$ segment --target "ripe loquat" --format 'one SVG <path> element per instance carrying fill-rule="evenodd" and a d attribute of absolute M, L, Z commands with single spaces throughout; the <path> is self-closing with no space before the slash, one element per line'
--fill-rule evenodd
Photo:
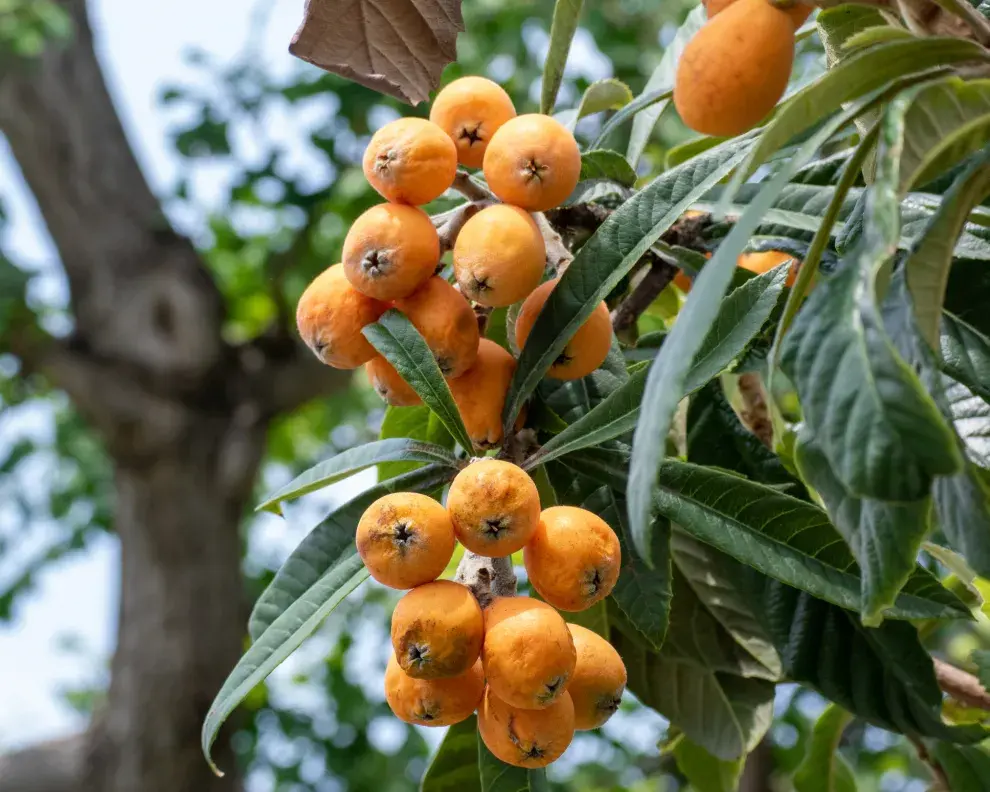
<path fill-rule="evenodd" d="M 413 589 L 400 599 L 392 615 L 391 628 L 391 639 L 397 662 L 408 675 L 420 679 L 432 679 L 456 676 L 465 672 L 479 659 L 484 633 L 484 621 L 481 609 L 470 590 L 459 583 L 447 580 L 436 580 Z"/>
<path fill-rule="evenodd" d="M 575 729 L 580 730 L 589 730 L 601 727 L 618 709 L 627 680 L 626 668 L 617 650 L 606 640 L 596 633 L 579 625 L 568 624 L 575 646 L 577 657 L 575 671 L 568 685 L 568 692 L 573 702 L 575 714 Z"/>
<path fill-rule="evenodd" d="M 409 589 L 435 580 L 445 569 L 453 554 L 455 539 L 452 525 L 445 509 L 436 501 L 423 494 L 413 493 L 393 493 L 378 499 L 365 510 L 357 526 L 356 541 L 358 552 L 373 578 L 384 585 L 398 589 Z"/>
<path fill-rule="evenodd" d="M 377 355 L 365 365 L 367 375 L 372 386 L 381 398 L 390 406 L 416 406 L 422 403 L 418 394 L 402 377 L 383 355 Z"/>
<path fill-rule="evenodd" d="M 537 710 L 517 708 L 500 699 L 489 686 L 478 709 L 478 728 L 480 736 L 490 752 L 503 762 L 517 767 L 534 768 L 544 767 L 559 758 L 571 743 L 574 735 L 574 706 L 567 692 L 545 709 Z"/>
<path fill-rule="evenodd" d="M 609 352 L 612 336 L 612 326 L 607 306 L 602 301 L 574 334 L 547 373 L 552 379 L 571 380 L 586 376 L 594 371 L 603 363 Z M 541 284 L 524 302 L 516 319 L 515 332 L 517 345 L 522 348 L 547 300 L 559 281 L 555 279 Z"/>
<path fill-rule="evenodd" d="M 518 466 L 509 462 L 495 459 L 483 459 L 471 464 L 458 473 L 451 484 L 446 505 L 458 540 L 470 551 L 486 557 L 503 557 L 518 551 L 529 541 L 540 520 L 540 499 L 536 486 L 531 477 Z"/>
<path fill-rule="evenodd" d="M 468 167 L 478 168 L 482 166 L 484 155 L 493 134 L 505 123 L 517 114 L 509 95 L 498 85 L 485 77 L 469 76 L 454 80 L 438 93 L 431 108 L 430 119 L 447 133 L 456 145 L 459 163 Z"/>
<path fill-rule="evenodd" d="M 557 206 L 567 199 L 577 185 L 581 167 L 580 151 L 572 133 L 556 120 L 548 116 L 539 114 L 526 114 L 507 121 L 493 136 L 484 157 L 483 170 L 489 188 L 504 202 L 531 211 L 544 211 Z"/>
<path fill-rule="evenodd" d="M 758 274 L 762 274 L 788 261 L 792 261 L 785 283 L 786 287 L 792 287 L 796 279 L 800 264 L 793 255 L 780 251 L 749 252 L 740 255 L 737 261 L 737 266 Z"/>
<path fill-rule="evenodd" d="M 427 680 L 414 678 L 405 673 L 392 654 L 388 662 L 385 675 L 385 698 L 395 716 L 408 723 L 430 727 L 449 726 L 467 719 L 480 705 L 484 693 L 485 683 L 480 661 L 476 661 L 466 672 L 454 677 Z"/>
<path fill-rule="evenodd" d="M 804 23 L 814 10 L 814 6 L 805 4 L 801 2 L 795 2 L 795 4 L 788 8 L 782 8 L 790 17 L 796 30 Z M 711 19 L 734 2 L 737 0 L 703 0 L 703 4 L 706 10 L 707 18 Z"/>
<path fill-rule="evenodd" d="M 621 558 L 619 541 L 613 530 L 598 516 L 587 510 L 570 506 L 556 506 L 545 509 L 541 514 L 540 522 L 524 551 L 524 561 L 530 583 L 545 600 L 556 608 L 567 611 L 582 611 L 601 600 L 611 592 L 618 580 Z"/>
<path fill-rule="evenodd" d="M 685 47 L 677 69 L 673 98 L 681 118 L 688 127 L 703 134 L 730 137 L 743 133 L 758 123 L 771 111 L 786 89 L 794 58 L 794 25 L 788 13 L 775 7 L 767 0 L 736 0 L 705 25 Z"/>
<path fill-rule="evenodd" d="M 455 145 L 444 131 L 434 123 L 420 118 L 401 118 L 386 124 L 374 134 L 364 154 L 363 167 L 365 175 L 372 187 L 390 202 L 420 205 L 428 203 L 443 194 L 452 184 L 456 174 L 457 152 Z"/>
<path fill-rule="evenodd" d="M 483 305 L 494 307 L 505 307 L 523 299 L 539 285 L 546 265 L 546 249 L 542 234 L 533 218 L 523 209 L 505 204 L 495 204 L 482 210 L 468 220 L 459 233 L 453 251 L 454 273 L 461 290 L 467 297 Z"/>
<path fill-rule="evenodd" d="M 341 369 L 354 369 L 371 360 L 377 353 L 361 332 L 362 328 L 377 321 L 389 306 L 362 294 L 352 287 L 345 277 L 342 265 L 338 264 L 327 269 L 312 281 L 301 296 L 297 308 L 297 325 L 301 337 L 319 359 L 327 365 Z"/>
<path fill-rule="evenodd" d="M 482 652 L 482 660 L 488 684 L 497 696 L 514 707 L 525 709 L 540 709 L 548 707 L 562 696 L 574 671 L 576 656 L 572 638 L 562 617 L 547 603 L 527 597 L 518 596 L 498 598 L 485 609 L 485 637 Z"/>
<path fill-rule="evenodd" d="M 389 301 L 409 295 L 434 273 L 440 258 L 440 244 L 436 229 L 427 214 L 417 207 L 387 203 L 372 207 L 355 220 L 344 241 L 342 257 L 345 274 L 352 285 L 359 291 L 378 300 Z"/>
<path fill-rule="evenodd" d="M 478 450 L 486 450 L 497 447 L 503 440 L 502 417 L 506 395 L 516 367 L 516 361 L 508 351 L 489 339 L 481 338 L 478 344 L 476 361 L 467 371 L 458 377 L 448 380 L 448 385 L 469 436 Z"/>
<path fill-rule="evenodd" d="M 447 377 L 458 377 L 469 369 L 476 360 L 480 335 L 474 311 L 463 295 L 440 276 L 432 276 L 410 295 L 395 301 L 395 307 L 405 314 L 423 337 L 431 350 L 443 375 Z"/>

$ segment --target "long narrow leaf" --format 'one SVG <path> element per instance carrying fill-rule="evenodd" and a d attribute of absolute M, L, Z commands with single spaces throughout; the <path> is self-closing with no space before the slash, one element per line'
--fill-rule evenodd
<path fill-rule="evenodd" d="M 562 80 L 573 37 L 576 31 L 584 0 L 556 0 L 550 34 L 550 43 L 544 67 L 541 92 L 541 113 L 549 115 L 553 109 Z"/>

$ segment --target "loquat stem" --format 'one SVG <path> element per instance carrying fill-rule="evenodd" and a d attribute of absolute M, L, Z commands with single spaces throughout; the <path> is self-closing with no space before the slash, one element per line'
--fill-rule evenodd
<path fill-rule="evenodd" d="M 942 691 L 952 698 L 968 707 L 990 711 L 990 693 L 983 686 L 977 677 L 938 658 L 933 658 L 936 679 Z"/>
<path fill-rule="evenodd" d="M 619 337 L 635 324 L 639 317 L 674 278 L 678 271 L 676 264 L 661 254 L 652 251 L 648 254 L 652 261 L 646 274 L 611 314 L 613 329 Z"/>
<path fill-rule="evenodd" d="M 451 188 L 459 192 L 472 202 L 493 202 L 497 199 L 487 188 L 473 180 L 468 172 L 462 170 L 458 170 Z"/>
<path fill-rule="evenodd" d="M 561 234 L 557 232 L 543 213 L 533 213 L 532 216 L 536 222 L 544 238 L 546 249 L 546 261 L 548 273 L 556 277 L 563 273 L 573 258 L 572 254 L 563 241 Z"/>
<path fill-rule="evenodd" d="M 483 208 L 491 203 L 487 201 L 480 202 L 468 202 L 455 209 L 432 218 L 440 240 L 440 248 L 441 256 L 453 248 L 459 233 L 467 221 Z"/>
<path fill-rule="evenodd" d="M 457 568 L 454 580 L 469 588 L 482 608 L 487 607 L 495 598 L 505 596 L 515 596 L 517 589 L 517 581 L 510 557 L 490 558 L 466 551 Z"/>

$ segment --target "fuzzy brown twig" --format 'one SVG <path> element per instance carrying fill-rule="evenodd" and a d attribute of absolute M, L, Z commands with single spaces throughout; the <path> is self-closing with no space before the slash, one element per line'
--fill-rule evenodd
<path fill-rule="evenodd" d="M 639 317 L 674 278 L 678 272 L 676 264 L 666 257 L 651 250 L 644 258 L 649 257 L 651 262 L 647 272 L 613 312 L 611 316 L 613 329 L 616 334 L 620 336 L 635 324 Z"/>
<path fill-rule="evenodd" d="M 457 568 L 454 580 L 469 588 L 482 608 L 487 607 L 495 598 L 505 596 L 515 596 L 517 583 L 510 557 L 488 558 L 466 551 Z"/>
<path fill-rule="evenodd" d="M 953 699 L 971 708 L 980 709 L 990 712 L 990 693 L 983 686 L 978 678 L 969 673 L 938 658 L 933 658 L 936 678 L 940 688 Z"/>

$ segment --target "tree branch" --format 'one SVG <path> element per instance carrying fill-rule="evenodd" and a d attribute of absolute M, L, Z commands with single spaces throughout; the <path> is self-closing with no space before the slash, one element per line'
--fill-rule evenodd
<path fill-rule="evenodd" d="M 517 583 L 510 557 L 488 558 L 466 551 L 456 571 L 455 580 L 470 589 L 482 608 L 487 607 L 495 598 L 505 596 L 515 596 Z"/>
<path fill-rule="evenodd" d="M 83 780 L 86 742 L 84 734 L 65 739 L 41 744 L 0 756 L 0 792 L 72 792 L 80 786 Z"/>
<path fill-rule="evenodd" d="M 485 187 L 473 180 L 468 172 L 462 170 L 458 170 L 451 188 L 460 193 L 470 201 L 475 202 L 493 202 L 498 199 Z"/>
<path fill-rule="evenodd" d="M 639 317 L 672 281 L 679 271 L 676 264 L 654 251 L 649 251 L 647 255 L 651 261 L 649 268 L 645 275 L 612 313 L 612 323 L 615 333 L 620 336 L 637 322 Z"/>
<path fill-rule="evenodd" d="M 957 701 L 969 707 L 980 709 L 990 712 L 990 693 L 982 685 L 977 677 L 938 658 L 933 658 L 936 679 L 942 691 Z"/>

